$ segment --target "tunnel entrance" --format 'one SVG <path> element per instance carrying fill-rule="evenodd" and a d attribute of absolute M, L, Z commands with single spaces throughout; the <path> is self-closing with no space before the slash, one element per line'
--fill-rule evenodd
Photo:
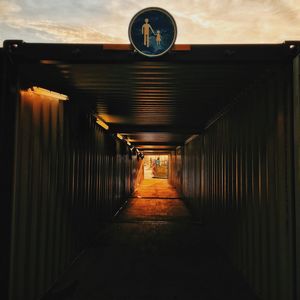
<path fill-rule="evenodd" d="M 65 299 L 86 299 L 91 292 L 94 298 L 118 299 L 122 296 L 129 299 L 207 299 L 232 299 L 295 300 L 300 264 L 296 254 L 299 244 L 298 166 L 299 122 L 299 42 L 271 45 L 175 45 L 169 53 L 156 59 L 141 57 L 128 45 L 80 45 L 34 44 L 8 40 L 1 51 L 3 69 L 1 107 L 1 138 L 6 141 L 1 149 L 1 169 L 7 175 L 0 185 L 3 198 L 1 209 L 5 246 L 2 268 L 6 273 L 6 293 L 10 299 L 57 299 L 66 293 Z M 132 286 L 133 280 L 140 284 Z"/>

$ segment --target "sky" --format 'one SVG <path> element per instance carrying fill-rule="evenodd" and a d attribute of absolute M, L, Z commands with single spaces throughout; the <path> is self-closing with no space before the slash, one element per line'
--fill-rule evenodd
<path fill-rule="evenodd" d="M 150 1 L 140 0 L 136 1 L 130 0 L 0 0 L 0 45 L 7 39 L 19 39 L 28 42 L 55 43 L 129 43 L 128 34 L 128 26 L 132 17 L 140 10 L 149 7 L 161 7 L 170 12 L 176 20 L 178 31 L 177 44 L 212 44 L 235 43 L 280 43 L 286 40 L 300 40 L 300 0 L 168 0 Z"/>

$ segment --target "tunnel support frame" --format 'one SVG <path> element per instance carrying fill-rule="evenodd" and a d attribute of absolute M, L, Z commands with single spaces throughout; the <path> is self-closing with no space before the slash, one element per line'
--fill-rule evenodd
<path fill-rule="evenodd" d="M 296 274 L 296 284 L 295 282 L 296 290 L 296 299 L 300 300 L 300 261 L 299 254 L 297 257 L 297 253 L 300 253 L 300 184 L 299 186 L 300 178 L 300 57 L 299 55 L 294 59 L 293 66 L 293 83 L 294 105 L 294 156 L 295 176 L 294 178 L 295 182 L 294 187 L 295 185 L 295 244 Z"/>
<path fill-rule="evenodd" d="M 15 158 L 16 122 L 17 106 L 19 95 L 19 84 L 18 67 L 10 57 L 9 48 L 6 48 L 1 58 L 3 66 L 0 93 L 0 138 L 3 143 L 0 148 L 0 168 L 3 175 L 0 184 L 0 194 L 1 230 L 2 254 L 1 261 L 1 267 L 0 278 L 3 287 L 2 294 L 3 299 L 9 299 L 9 293 L 11 254 L 12 206 L 14 194 Z"/>

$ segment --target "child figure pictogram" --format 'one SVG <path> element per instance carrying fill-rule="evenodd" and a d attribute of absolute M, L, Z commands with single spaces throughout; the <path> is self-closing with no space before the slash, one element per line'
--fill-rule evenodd
<path fill-rule="evenodd" d="M 160 46 L 162 38 L 161 35 L 160 30 L 157 30 L 156 36 L 156 40 L 157 46 Z"/>

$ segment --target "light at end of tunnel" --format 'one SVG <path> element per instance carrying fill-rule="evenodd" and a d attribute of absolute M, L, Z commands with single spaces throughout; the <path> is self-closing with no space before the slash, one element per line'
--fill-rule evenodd
<path fill-rule="evenodd" d="M 42 64 L 51 65 L 55 64 L 59 64 L 59 61 L 51 60 L 40 60 L 41 65 Z"/>
<path fill-rule="evenodd" d="M 123 140 L 123 136 L 121 134 L 117 133 L 117 137 L 121 140 Z"/>
<path fill-rule="evenodd" d="M 49 97 L 54 98 L 57 100 L 60 100 L 65 101 L 69 100 L 69 97 L 66 95 L 55 92 L 42 88 L 34 86 L 30 89 L 28 89 L 36 94 Z"/>
<path fill-rule="evenodd" d="M 102 119 L 97 118 L 96 123 L 106 130 L 110 129 L 109 128 L 109 127 L 106 123 L 101 120 Z"/>

